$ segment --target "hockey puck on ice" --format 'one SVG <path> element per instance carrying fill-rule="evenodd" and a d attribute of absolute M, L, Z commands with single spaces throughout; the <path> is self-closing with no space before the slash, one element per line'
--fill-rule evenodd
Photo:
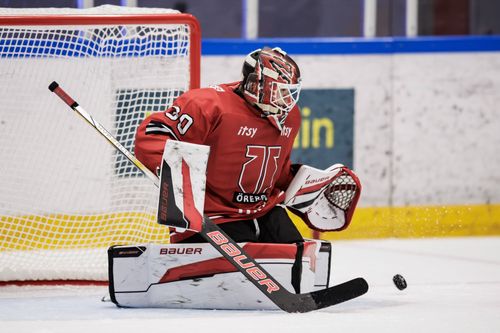
<path fill-rule="evenodd" d="M 397 275 L 394 275 L 393 280 L 394 283 L 399 290 L 403 290 L 407 287 L 407 283 L 403 276 L 399 274 L 395 274 Z"/>

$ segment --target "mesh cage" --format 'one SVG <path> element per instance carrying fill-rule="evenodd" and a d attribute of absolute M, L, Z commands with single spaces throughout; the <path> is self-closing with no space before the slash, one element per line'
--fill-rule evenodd
<path fill-rule="evenodd" d="M 344 169 L 342 169 L 325 191 L 325 195 L 328 201 L 333 205 L 345 211 L 349 209 L 358 192 L 359 192 L 358 185 L 355 179 L 351 175 L 351 174 Z"/>

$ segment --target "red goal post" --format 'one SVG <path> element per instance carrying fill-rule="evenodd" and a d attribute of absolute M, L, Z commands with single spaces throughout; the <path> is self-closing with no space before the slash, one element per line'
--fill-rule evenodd
<path fill-rule="evenodd" d="M 166 227 L 156 224 L 157 190 L 131 165 L 71 113 L 46 87 L 54 80 L 64 85 L 124 146 L 133 151 L 135 130 L 142 119 L 150 113 L 163 111 L 184 91 L 200 86 L 200 71 L 201 31 L 196 17 L 168 10 L 103 6 L 87 10 L 49 9 L 0 11 L 0 152 L 3 161 L 0 167 L 0 283 L 21 283 L 33 281 L 107 281 L 107 249 L 110 245 L 169 242 Z"/>

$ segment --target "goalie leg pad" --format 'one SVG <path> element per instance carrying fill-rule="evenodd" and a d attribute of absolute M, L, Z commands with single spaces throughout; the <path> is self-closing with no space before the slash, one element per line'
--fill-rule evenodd
<path fill-rule="evenodd" d="M 147 307 L 217 309 L 278 309 L 276 305 L 261 293 L 257 292 L 256 287 L 250 282 L 213 248 L 209 244 L 198 243 L 194 244 L 147 244 L 135 246 L 116 246 L 108 249 L 110 292 L 111 300 L 120 307 Z M 241 243 L 245 250 L 250 254 L 289 291 L 294 292 L 292 284 L 293 268 L 297 266 L 296 258 L 297 248 L 296 244 L 279 244 Z M 323 290 L 325 283 L 325 271 L 329 272 L 329 268 L 321 268 L 321 277 L 317 281 L 315 272 L 318 264 L 330 263 L 329 259 L 325 261 L 320 241 L 305 241 L 303 248 L 303 253 L 300 263 L 302 267 L 299 279 L 299 288 L 301 292 L 308 292 L 318 288 Z"/>

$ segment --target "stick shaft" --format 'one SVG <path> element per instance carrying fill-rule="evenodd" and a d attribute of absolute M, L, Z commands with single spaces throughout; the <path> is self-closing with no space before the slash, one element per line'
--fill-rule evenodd
<path fill-rule="evenodd" d="M 157 176 L 152 172 L 141 162 L 126 148 L 83 108 L 54 81 L 49 85 L 49 89 L 53 92 L 84 119 L 102 135 L 107 139 L 107 141 L 117 149 L 131 162 L 147 177 L 153 182 L 156 187 L 159 187 L 159 181 Z"/>

